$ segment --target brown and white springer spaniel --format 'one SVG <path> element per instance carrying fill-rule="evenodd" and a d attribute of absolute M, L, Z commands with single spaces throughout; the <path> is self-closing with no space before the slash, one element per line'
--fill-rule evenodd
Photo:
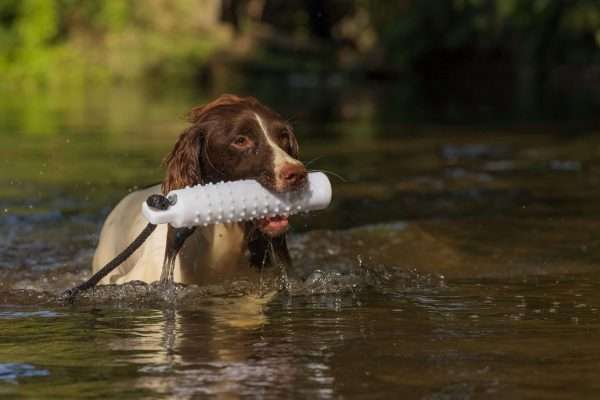
<path fill-rule="evenodd" d="M 162 184 L 134 192 L 125 197 L 111 212 L 104 224 L 93 261 L 94 273 L 121 252 L 144 228 L 147 222 L 141 212 L 141 204 L 151 195 L 202 183 L 248 179 L 254 179 L 270 190 L 281 192 L 297 189 L 306 184 L 307 171 L 298 158 L 299 147 L 290 124 L 279 115 L 251 97 L 240 97 L 233 95 L 223 95 L 212 102 L 195 108 L 189 114 L 190 126 L 181 134 L 173 149 L 165 159 L 166 175 Z M 251 222 L 220 224 L 192 229 L 175 229 L 167 225 L 159 225 L 145 243 L 125 262 L 103 279 L 103 283 L 123 283 L 135 280 L 150 282 L 160 280 L 164 265 L 171 264 L 174 282 L 204 284 L 249 274 L 253 265 L 260 268 L 277 260 L 289 268 L 290 260 L 285 237 L 288 226 L 287 218 L 280 217 Z"/>

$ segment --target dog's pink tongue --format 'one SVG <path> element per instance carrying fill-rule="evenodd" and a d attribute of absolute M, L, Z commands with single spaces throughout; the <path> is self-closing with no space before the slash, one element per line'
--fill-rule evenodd
<path fill-rule="evenodd" d="M 277 217 L 273 217 L 262 219 L 259 222 L 261 229 L 266 233 L 273 236 L 279 235 L 287 230 L 289 222 L 287 217 L 279 216 L 275 216 Z"/>

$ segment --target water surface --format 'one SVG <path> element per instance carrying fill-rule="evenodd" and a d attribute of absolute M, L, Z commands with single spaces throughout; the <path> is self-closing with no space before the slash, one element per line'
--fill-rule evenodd
<path fill-rule="evenodd" d="M 201 398 L 208 395 L 225 398 L 421 398 L 425 399 L 504 398 L 566 399 L 599 397 L 600 357 L 600 279 L 596 271 L 600 258 L 600 138 L 592 128 L 578 128 L 577 134 L 558 126 L 542 124 L 499 128 L 448 125 L 408 124 L 390 117 L 379 119 L 368 96 L 324 112 L 318 105 L 310 112 L 293 116 L 294 103 L 281 105 L 297 126 L 303 158 L 313 168 L 335 172 L 333 205 L 326 211 L 296 218 L 289 244 L 295 261 L 307 279 L 275 294 L 280 282 L 266 282 L 267 290 L 242 281 L 212 287 L 178 288 L 176 294 L 166 297 L 159 287 L 143 285 L 99 289 L 72 306 L 56 302 L 56 294 L 90 276 L 90 262 L 101 224 L 113 204 L 127 192 L 162 179 L 160 162 L 185 124 L 179 116 L 209 96 L 185 93 L 150 96 L 126 90 L 105 92 L 71 104 L 40 97 L 29 102 L 3 100 L 0 131 L 0 398 Z"/>

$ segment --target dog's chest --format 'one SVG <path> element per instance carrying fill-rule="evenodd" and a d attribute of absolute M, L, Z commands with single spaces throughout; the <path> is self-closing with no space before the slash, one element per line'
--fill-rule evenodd
<path fill-rule="evenodd" d="M 182 275 L 185 281 L 197 283 L 204 283 L 217 277 L 222 278 L 230 274 L 234 274 L 241 268 L 248 265 L 245 252 L 246 244 L 245 232 L 241 224 L 234 223 L 230 224 L 220 224 L 197 228 L 195 233 L 187 240 L 179 255 Z"/>

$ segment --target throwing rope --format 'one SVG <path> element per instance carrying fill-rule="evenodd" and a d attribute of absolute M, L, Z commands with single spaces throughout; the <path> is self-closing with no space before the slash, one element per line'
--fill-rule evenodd
<path fill-rule="evenodd" d="M 61 299 L 71 304 L 79 293 L 95 286 L 101 280 L 126 260 L 142 245 L 158 226 L 149 222 L 142 232 L 136 237 L 132 243 L 112 260 L 99 270 L 90 278 L 76 287 L 67 290 L 62 294 Z M 157 194 L 149 196 L 145 203 L 152 208 L 162 210 L 167 210 L 171 204 L 169 200 L 164 196 Z"/>

